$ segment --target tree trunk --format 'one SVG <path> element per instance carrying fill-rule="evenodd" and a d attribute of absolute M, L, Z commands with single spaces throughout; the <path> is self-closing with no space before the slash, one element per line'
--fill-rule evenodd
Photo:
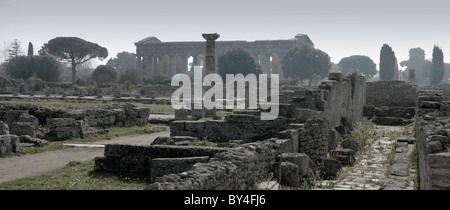
<path fill-rule="evenodd" d="M 75 62 L 72 61 L 72 81 L 74 85 L 76 81 L 76 66 Z"/>

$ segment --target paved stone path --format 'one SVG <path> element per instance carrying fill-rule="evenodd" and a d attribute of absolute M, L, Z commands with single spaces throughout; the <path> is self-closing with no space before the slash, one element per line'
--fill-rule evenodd
<path fill-rule="evenodd" d="M 404 133 L 405 127 L 397 126 L 376 126 L 375 130 L 379 138 L 371 141 L 365 152 L 361 152 L 357 154 L 355 163 L 351 166 L 346 166 L 342 168 L 337 179 L 335 180 L 325 180 L 319 183 L 317 189 L 349 190 L 377 190 L 384 189 L 387 178 L 390 173 L 390 165 L 393 154 L 392 152 L 395 146 L 397 138 Z"/>
<path fill-rule="evenodd" d="M 46 172 L 65 167 L 70 161 L 84 161 L 91 160 L 96 157 L 100 157 L 104 156 L 104 149 L 101 145 L 116 143 L 140 145 L 150 144 L 157 136 L 170 136 L 170 128 L 167 126 L 163 126 L 166 127 L 166 131 L 149 134 L 124 136 L 113 138 L 109 140 L 103 140 L 97 141 L 91 144 L 81 144 L 76 147 L 61 150 L 49 151 L 41 153 L 10 157 L 11 158 L 0 158 L 0 183 L 22 178 L 34 176 Z"/>

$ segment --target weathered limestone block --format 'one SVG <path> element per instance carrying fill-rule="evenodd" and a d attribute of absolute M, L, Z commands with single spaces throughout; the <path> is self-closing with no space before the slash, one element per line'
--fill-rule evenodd
<path fill-rule="evenodd" d="M 295 187 L 299 187 L 301 183 L 300 182 L 299 172 L 298 167 L 296 164 L 290 162 L 284 161 L 286 162 L 281 162 L 280 165 L 275 172 L 275 175 L 283 186 L 284 185 Z"/>
<path fill-rule="evenodd" d="M 0 121 L 0 135 L 8 135 L 9 133 L 9 126 L 5 123 L 2 121 Z"/>
<path fill-rule="evenodd" d="M 202 156 L 200 157 L 195 157 L 173 158 L 157 158 L 151 159 L 150 164 L 150 174 L 151 180 L 153 180 L 157 177 L 168 174 L 176 173 L 180 173 L 188 170 L 195 164 L 201 162 L 199 163 L 204 163 L 208 162 L 209 158 L 208 156 Z"/>
<path fill-rule="evenodd" d="M 419 104 L 419 108 L 436 108 L 434 109 L 440 108 L 441 102 L 429 101 L 420 101 Z"/>
<path fill-rule="evenodd" d="M 283 139 L 291 139 L 292 145 L 292 149 L 291 149 L 293 153 L 295 153 L 299 151 L 299 134 L 297 129 L 291 129 L 283 131 L 282 131 L 278 133 L 278 138 Z"/>
<path fill-rule="evenodd" d="M 311 118 L 318 117 L 319 114 L 317 110 L 305 109 L 301 108 L 297 108 L 297 115 L 295 117 L 298 122 L 303 123 L 307 121 L 307 120 Z"/>
<path fill-rule="evenodd" d="M 298 173 L 300 177 L 303 177 L 307 175 L 310 167 L 310 163 L 312 163 L 311 159 L 304 153 L 284 153 L 279 156 L 280 162 L 286 162 L 284 161 L 290 162 L 298 166 Z"/>
<path fill-rule="evenodd" d="M 49 135 L 53 137 L 57 140 L 62 140 L 73 137 L 81 137 L 87 132 L 89 127 L 87 122 L 82 120 L 76 120 L 72 118 L 47 118 L 47 124 L 50 130 Z"/>
<path fill-rule="evenodd" d="M 334 150 L 331 150 L 330 153 L 330 157 L 339 161 L 340 161 L 342 165 L 348 165 L 352 163 L 355 159 L 354 154 L 356 153 L 354 150 L 346 148 L 340 149 L 342 148 L 338 148 Z"/>
<path fill-rule="evenodd" d="M 328 158 L 320 158 L 319 161 L 318 166 L 321 173 L 324 177 L 322 178 L 327 179 L 336 177 L 338 172 L 339 172 L 342 167 L 342 165 L 340 161 L 334 159 Z"/>
<path fill-rule="evenodd" d="M 328 78 L 330 80 L 335 80 L 341 82 L 343 80 L 343 76 L 342 73 L 340 73 L 330 72 Z"/>
<path fill-rule="evenodd" d="M 175 120 L 187 120 L 189 115 L 189 110 L 185 109 L 175 109 Z"/>
<path fill-rule="evenodd" d="M 11 125 L 11 133 L 17 135 L 25 135 L 34 136 L 36 131 L 35 128 L 34 124 L 29 122 L 16 122 Z"/>
<path fill-rule="evenodd" d="M 38 130 L 39 126 L 39 121 L 35 116 L 27 114 L 22 114 L 22 116 L 21 114 L 17 120 L 19 122 L 26 122 L 31 123 L 36 131 Z"/>
<path fill-rule="evenodd" d="M 355 151 L 358 151 L 359 149 L 359 147 L 357 143 L 354 138 L 350 135 L 343 135 L 342 147 L 345 148 L 351 149 Z"/>
<path fill-rule="evenodd" d="M 340 145 L 343 140 L 342 136 L 333 128 L 332 128 L 328 130 L 328 151 L 330 151 L 336 148 Z"/>
<path fill-rule="evenodd" d="M 159 136 L 161 137 L 157 137 L 151 144 L 152 145 L 175 145 L 175 141 L 170 137 L 169 137 Z"/>
<path fill-rule="evenodd" d="M 18 152 L 20 147 L 20 141 L 17 135 L 0 135 L 0 155 L 7 152 Z"/>
<path fill-rule="evenodd" d="M 49 142 L 45 140 L 37 138 L 32 137 L 28 135 L 21 135 L 23 136 L 19 136 L 20 143 L 30 143 L 34 145 L 36 147 L 42 147 L 48 145 Z"/>

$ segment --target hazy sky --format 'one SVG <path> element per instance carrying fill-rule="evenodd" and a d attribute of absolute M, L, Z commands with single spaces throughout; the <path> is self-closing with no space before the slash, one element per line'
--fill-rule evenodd
<path fill-rule="evenodd" d="M 75 36 L 101 45 L 107 48 L 111 57 L 122 51 L 135 52 L 134 42 L 153 35 L 163 41 L 203 41 L 201 33 L 218 32 L 221 36 L 218 40 L 250 40 L 289 39 L 300 33 L 308 34 L 316 47 L 328 53 L 332 61 L 337 63 L 341 58 L 352 55 L 368 55 L 378 65 L 381 46 L 385 43 L 389 44 L 395 52 L 399 62 L 408 59 L 408 50 L 419 46 L 426 51 L 426 58 L 431 59 L 433 46 L 438 45 L 443 49 L 445 62 L 450 62 L 450 1 L 442 0 L 374 0 L 370 1 L 358 0 L 232 0 L 215 1 L 211 0 L 157 0 L 128 0 L 124 1 L 104 0 L 0 0 L 0 49 L 8 42 L 18 39 L 22 42 L 23 50 L 26 51 L 28 42 L 32 42 L 36 53 L 47 40 L 60 36 Z"/>

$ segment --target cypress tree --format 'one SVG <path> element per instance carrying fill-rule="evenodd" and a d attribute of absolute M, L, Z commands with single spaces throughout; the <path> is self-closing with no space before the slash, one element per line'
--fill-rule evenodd
<path fill-rule="evenodd" d="M 396 75 L 395 71 L 397 70 L 398 72 L 397 60 L 395 56 L 395 54 L 390 46 L 386 44 L 384 44 L 381 49 L 380 54 L 380 65 L 379 63 L 380 69 L 380 80 L 396 80 L 395 75 Z"/>
<path fill-rule="evenodd" d="M 443 55 L 442 48 L 441 50 L 438 46 L 434 46 L 433 50 L 432 59 L 432 66 L 433 64 L 430 81 L 431 85 L 435 86 L 436 85 L 443 79 L 444 71 L 444 66 Z"/>
<path fill-rule="evenodd" d="M 33 45 L 30 41 L 28 47 L 28 53 L 27 54 L 28 56 L 32 56 L 34 54 Z"/>

